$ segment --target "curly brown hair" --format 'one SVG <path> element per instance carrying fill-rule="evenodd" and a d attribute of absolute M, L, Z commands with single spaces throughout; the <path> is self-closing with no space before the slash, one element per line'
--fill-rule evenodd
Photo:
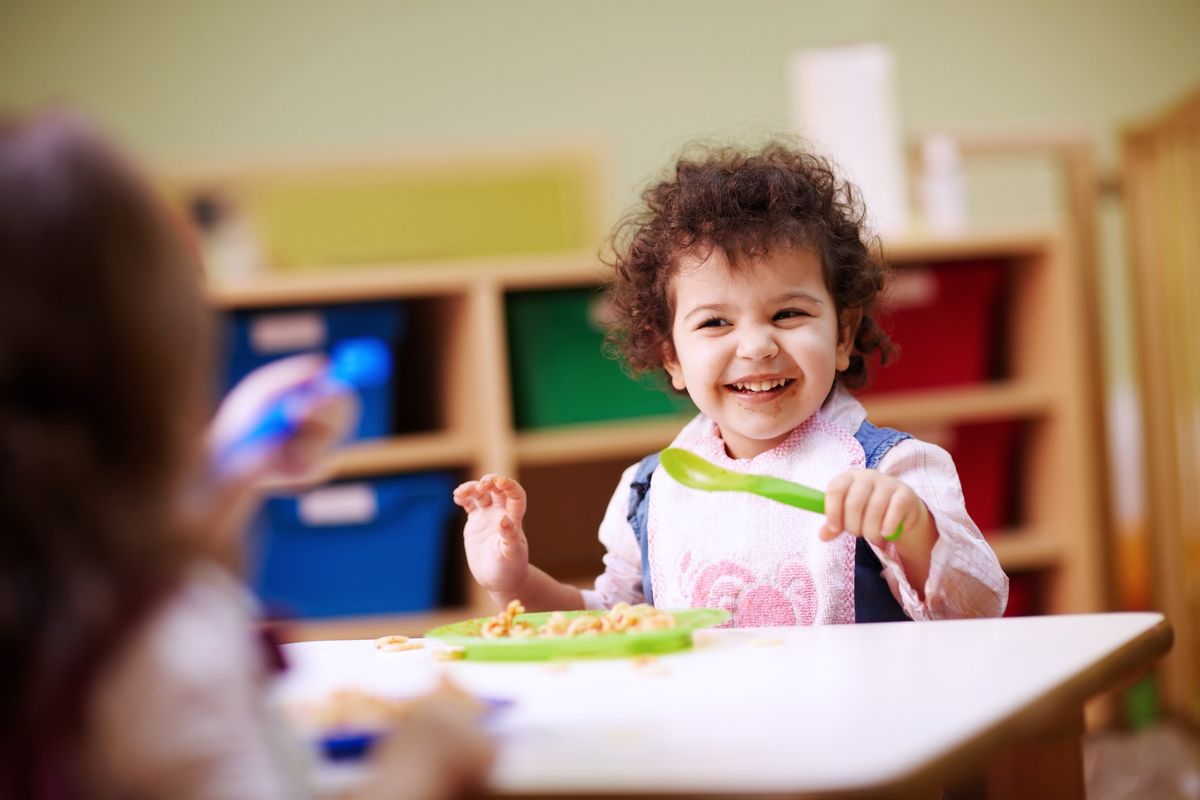
<path fill-rule="evenodd" d="M 821 257 L 826 286 L 834 298 L 839 316 L 847 311 L 862 310 L 849 367 L 838 375 L 841 382 L 852 389 L 865 384 L 869 357 L 877 351 L 885 364 L 893 357 L 895 347 L 870 313 L 888 274 L 874 241 L 866 234 L 863 209 L 853 186 L 838 178 L 831 163 L 819 156 L 776 140 L 753 152 L 726 147 L 705 150 L 695 157 L 683 155 L 675 165 L 674 174 L 643 191 L 642 205 L 621 220 L 610 237 L 608 262 L 615 272 L 607 291 L 612 321 L 608 329 L 608 350 L 622 357 L 635 373 L 650 372 L 663 366 L 664 347 L 670 345 L 674 310 L 671 283 L 681 255 L 698 247 L 724 250 L 734 268 L 747 259 L 760 258 L 776 247 L 806 247 Z"/>

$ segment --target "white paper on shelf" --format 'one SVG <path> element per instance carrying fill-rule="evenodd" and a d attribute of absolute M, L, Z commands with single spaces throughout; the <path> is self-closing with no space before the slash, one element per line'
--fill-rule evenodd
<path fill-rule="evenodd" d="M 250 324 L 249 334 L 251 347 L 257 354 L 271 354 L 315 349 L 324 346 L 328 337 L 327 327 L 323 316 L 317 312 L 307 311 L 295 312 L 272 312 L 260 314 L 254 317 Z"/>
<path fill-rule="evenodd" d="M 306 493 L 298 498 L 298 516 L 303 523 L 312 527 L 364 524 L 372 521 L 378 516 L 378 504 L 375 489 L 368 483 L 354 483 L 320 488 Z"/>
<path fill-rule="evenodd" d="M 796 132 L 820 153 L 832 159 L 842 175 L 860 190 L 869 222 L 876 232 L 886 235 L 901 233 L 908 229 L 908 199 L 902 137 L 894 83 L 894 66 L 890 51 L 882 45 L 865 44 L 860 45 L 798 52 L 793 58 L 790 66 L 790 89 L 793 126 Z"/>

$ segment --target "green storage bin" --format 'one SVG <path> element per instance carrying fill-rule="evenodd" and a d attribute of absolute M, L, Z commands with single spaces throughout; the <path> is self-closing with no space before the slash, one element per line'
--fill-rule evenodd
<path fill-rule="evenodd" d="M 523 429 L 615 419 L 695 413 L 688 398 L 669 389 L 664 375 L 651 375 L 636 381 L 627 374 L 621 362 L 609 358 L 603 353 L 604 331 L 597 318 L 603 295 L 593 288 L 512 293 L 505 300 L 515 423 Z"/>

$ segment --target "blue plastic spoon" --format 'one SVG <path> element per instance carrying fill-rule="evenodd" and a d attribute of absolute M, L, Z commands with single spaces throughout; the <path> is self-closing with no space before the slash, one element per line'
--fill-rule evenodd
<path fill-rule="evenodd" d="M 379 386 L 387 382 L 392 370 L 391 355 L 387 345 L 377 338 L 364 337 L 346 340 L 333 347 L 329 364 L 324 373 L 311 382 L 287 392 L 268 408 L 255 426 L 225 448 L 216 459 L 219 470 L 224 471 L 238 455 L 250 446 L 284 438 L 294 433 L 300 422 L 295 410 L 302 400 Z"/>
<path fill-rule="evenodd" d="M 703 491 L 734 491 L 752 493 L 794 507 L 820 514 L 825 514 L 825 495 L 820 491 L 807 486 L 775 477 L 740 473 L 720 467 L 689 451 L 677 448 L 666 448 L 660 452 L 660 462 L 666 472 L 675 480 L 687 487 Z M 902 522 L 894 533 L 883 538 L 894 541 L 902 534 L 904 528 Z"/>

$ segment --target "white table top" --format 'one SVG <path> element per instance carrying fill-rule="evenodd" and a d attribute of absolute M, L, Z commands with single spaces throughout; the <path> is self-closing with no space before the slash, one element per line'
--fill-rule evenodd
<path fill-rule="evenodd" d="M 402 697 L 431 687 L 443 672 L 472 692 L 516 701 L 492 721 L 500 750 L 489 788 L 502 793 L 602 794 L 611 792 L 848 793 L 902 784 L 1003 735 L 1022 715 L 1056 706 L 1065 711 L 1152 661 L 1169 648 L 1172 632 L 1159 613 L 1124 613 L 939 622 L 701 631 L 694 650 L 646 661 L 618 660 L 526 663 L 440 662 L 427 650 L 393 653 L 378 652 L 371 641 L 304 642 L 284 646 L 291 666 L 276 688 L 282 701 L 316 698 L 336 689 L 351 686 Z"/>

